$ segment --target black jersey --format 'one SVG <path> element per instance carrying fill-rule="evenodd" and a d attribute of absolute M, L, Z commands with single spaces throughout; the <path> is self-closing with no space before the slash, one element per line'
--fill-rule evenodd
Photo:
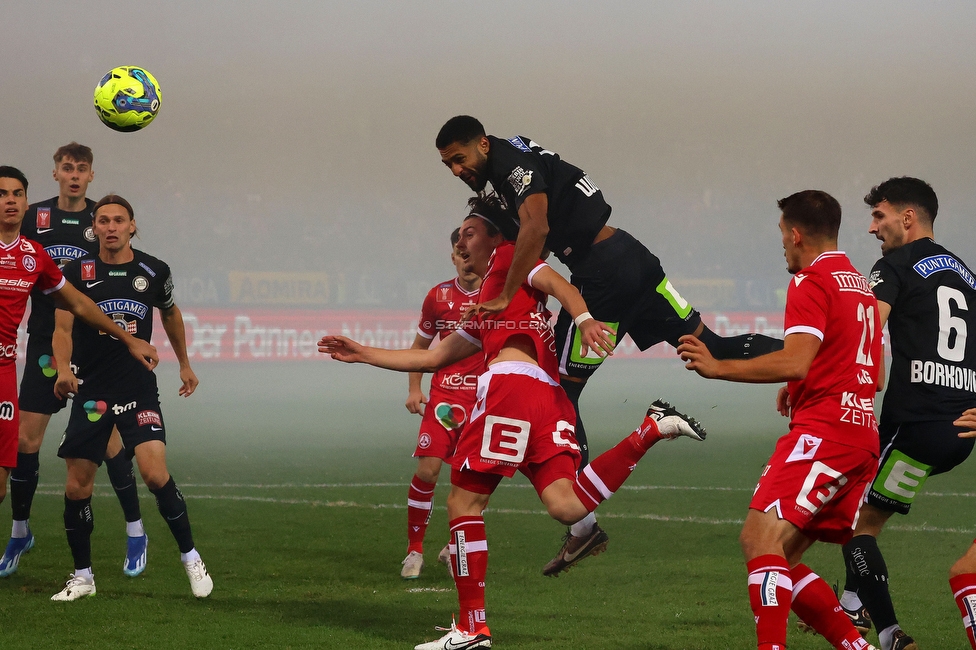
<path fill-rule="evenodd" d="M 143 252 L 133 249 L 134 259 L 126 264 L 107 264 L 94 255 L 70 262 L 63 270 L 66 279 L 90 298 L 121 327 L 133 335 L 148 342 L 152 337 L 154 307 L 164 309 L 173 306 L 173 282 L 169 265 Z M 82 382 L 79 387 L 80 394 L 117 394 L 155 388 L 155 375 L 131 355 L 127 347 L 120 341 L 99 331 L 76 319 L 73 330 L 73 346 L 72 363 L 78 367 L 76 375 Z"/>
<path fill-rule="evenodd" d="M 966 409 L 976 406 L 976 277 L 961 260 L 931 239 L 925 238 L 900 247 L 877 261 L 871 273 L 870 282 L 877 299 L 891 305 L 888 323 L 893 358 L 881 416 L 882 423 L 942 420 L 955 420 Z"/>
<path fill-rule="evenodd" d="M 72 260 L 93 254 L 98 250 L 98 243 L 92 229 L 92 211 L 96 202 L 86 198 L 86 208 L 78 212 L 68 212 L 58 209 L 58 196 L 30 206 L 21 225 L 21 235 L 41 244 L 58 266 L 62 268 Z M 31 335 L 46 338 L 48 346 L 54 330 L 54 316 L 55 306 L 53 297 L 34 290 L 31 294 L 31 310 L 28 322 L 28 331 Z"/>
<path fill-rule="evenodd" d="M 522 135 L 506 140 L 487 135 L 490 143 L 488 158 L 488 176 L 494 190 L 502 199 L 514 222 L 518 223 L 517 212 L 527 196 L 538 193 L 546 193 L 548 201 L 548 218 L 549 232 L 544 245 L 572 269 L 573 262 L 582 258 L 608 219 L 612 208 L 605 202 L 601 190 L 594 185 L 582 170 L 560 159 L 559 155 L 545 149 Z"/>

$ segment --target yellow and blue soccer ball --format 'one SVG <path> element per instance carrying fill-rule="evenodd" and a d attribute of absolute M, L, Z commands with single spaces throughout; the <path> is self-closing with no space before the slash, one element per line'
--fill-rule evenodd
<path fill-rule="evenodd" d="M 155 78 L 143 68 L 134 66 L 123 66 L 112 69 L 98 83 L 94 92 L 94 106 L 100 120 L 107 126 L 117 131 L 130 132 L 142 129 L 154 119 L 158 112 L 161 101 L 161 92 Z"/>

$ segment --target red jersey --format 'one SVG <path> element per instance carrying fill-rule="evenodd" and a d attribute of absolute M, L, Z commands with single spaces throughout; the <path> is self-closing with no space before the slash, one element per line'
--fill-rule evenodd
<path fill-rule="evenodd" d="M 0 365 L 13 364 L 17 354 L 17 330 L 23 317 L 31 290 L 36 285 L 45 295 L 61 288 L 65 281 L 61 272 L 42 246 L 19 235 L 14 242 L 8 245 L 0 244 Z"/>
<path fill-rule="evenodd" d="M 548 295 L 532 286 L 532 279 L 541 268 L 549 268 L 546 263 L 539 260 L 504 311 L 497 314 L 482 314 L 467 325 L 460 333 L 482 347 L 486 366 L 490 364 L 512 336 L 526 336 L 534 346 L 538 364 L 555 383 L 559 384 L 559 375 L 554 334 L 550 322 L 551 314 L 546 307 Z M 482 282 L 478 302 L 486 302 L 499 296 L 503 290 L 512 260 L 515 247 L 515 242 L 505 242 L 496 248 L 489 261 L 487 271 Z"/>
<path fill-rule="evenodd" d="M 822 254 L 808 267 L 795 274 L 788 288 L 783 335 L 802 333 L 816 335 L 822 343 L 804 380 L 788 382 L 792 409 L 790 427 L 846 445 L 858 447 L 878 453 L 879 445 L 874 406 L 879 365 L 882 359 L 881 328 L 877 302 L 866 280 L 852 265 L 843 252 L 831 251 Z"/>
<path fill-rule="evenodd" d="M 440 283 L 431 289 L 424 300 L 418 331 L 419 335 L 430 340 L 437 336 L 442 339 L 462 326 L 461 316 L 468 307 L 477 303 L 478 290 L 465 291 L 455 279 Z M 481 355 L 476 354 L 439 370 L 432 376 L 431 387 L 449 390 L 475 390 L 477 386 L 477 377 L 484 369 L 484 361 Z"/>

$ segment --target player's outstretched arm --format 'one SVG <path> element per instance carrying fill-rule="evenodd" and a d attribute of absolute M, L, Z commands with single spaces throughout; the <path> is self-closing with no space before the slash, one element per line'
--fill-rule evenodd
<path fill-rule="evenodd" d="M 69 282 L 65 282 L 62 288 L 52 293 L 59 307 L 72 313 L 83 321 L 91 326 L 115 337 L 120 340 L 128 347 L 130 354 L 142 363 L 147 369 L 152 370 L 158 363 L 158 355 L 156 349 L 150 344 L 132 335 L 112 321 L 90 298 L 79 291 Z"/>
<path fill-rule="evenodd" d="M 77 395 L 79 383 L 71 368 L 70 360 L 73 350 L 72 330 L 75 317 L 69 312 L 62 309 L 55 309 L 55 330 L 52 337 L 52 347 L 57 373 L 57 377 L 54 389 L 55 395 L 60 399 L 65 399 L 70 396 Z"/>
<path fill-rule="evenodd" d="M 696 372 L 703 377 L 748 383 L 774 383 L 804 379 L 821 344 L 820 339 L 815 335 L 803 333 L 793 333 L 784 338 L 784 349 L 749 359 L 730 359 L 718 360 L 713 357 L 706 345 L 697 338 L 691 335 L 682 336 L 679 340 L 678 354 L 686 363 L 685 367 Z"/>
<path fill-rule="evenodd" d="M 612 328 L 590 316 L 583 298 L 576 287 L 570 283 L 551 267 L 543 266 L 535 274 L 532 278 L 532 286 L 555 298 L 574 320 L 581 334 L 582 343 L 587 349 L 582 352 L 584 356 L 591 350 L 599 357 L 612 355 L 614 343 L 610 336 L 617 334 Z"/>
<path fill-rule="evenodd" d="M 175 304 L 168 308 L 160 310 L 161 321 L 172 348 L 179 362 L 181 385 L 179 396 L 187 397 L 191 395 L 199 384 L 199 380 L 190 366 L 187 352 L 185 326 L 180 309 Z"/>
<path fill-rule="evenodd" d="M 976 407 L 965 411 L 960 418 L 954 421 L 954 425 L 968 429 L 969 430 L 961 432 L 957 435 L 962 438 L 971 438 L 976 437 Z"/>
<path fill-rule="evenodd" d="M 480 352 L 480 348 L 455 332 L 442 340 L 433 350 L 408 349 L 404 350 L 392 350 L 363 346 L 344 336 L 325 336 L 318 342 L 318 351 L 329 355 L 334 359 L 348 363 L 363 363 L 381 368 L 403 372 L 432 372 Z"/>
<path fill-rule="evenodd" d="M 427 398 L 422 391 L 422 379 L 423 373 L 417 372 L 411 372 L 408 376 L 408 395 L 405 406 L 410 413 L 423 415 L 424 409 L 427 402 Z M 427 338 L 418 333 L 415 337 L 411 349 L 419 349 L 426 350 L 430 348 L 433 338 Z"/>
<path fill-rule="evenodd" d="M 528 195 L 518 210 L 520 225 L 512 260 L 502 293 L 496 298 L 473 307 L 475 313 L 498 313 L 507 308 L 519 288 L 525 281 L 529 273 L 541 257 L 549 230 L 548 219 L 548 198 L 544 192 Z"/>

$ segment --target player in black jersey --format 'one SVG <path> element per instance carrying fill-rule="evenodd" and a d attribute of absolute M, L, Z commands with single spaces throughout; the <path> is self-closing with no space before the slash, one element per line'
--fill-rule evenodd
<path fill-rule="evenodd" d="M 194 596 L 201 598 L 210 594 L 213 583 L 193 542 L 185 501 L 168 471 L 165 458 L 165 426 L 160 412 L 156 374 L 122 357 L 120 342 L 75 321 L 69 313 L 57 310 L 53 346 L 59 369 L 55 391 L 61 396 L 74 395 L 69 422 L 57 454 L 67 461 L 64 520 L 75 569 L 65 588 L 51 599 L 69 602 L 95 593 L 90 540 L 93 524 L 91 498 L 95 474 L 104 457 L 113 427 L 118 429 L 128 457 L 134 455 L 144 482 L 155 496 L 158 507 L 177 542 Z M 159 308 L 164 329 L 180 364 L 181 396 L 190 396 L 199 383 L 188 361 L 183 318 L 172 297 L 173 281 L 167 264 L 131 247 L 130 239 L 137 229 L 130 203 L 117 195 L 106 195 L 94 207 L 93 228 L 99 242 L 99 254 L 73 261 L 63 269 L 66 279 L 90 298 L 123 329 L 148 342 L 152 334 L 153 308 Z"/>
<path fill-rule="evenodd" d="M 899 627 L 888 589 L 888 573 L 876 539 L 893 513 L 907 514 L 927 477 L 948 471 L 969 457 L 974 440 L 958 436 L 964 429 L 954 423 L 963 411 L 976 407 L 976 348 L 967 335 L 976 332 L 976 277 L 963 261 L 934 240 L 933 225 L 938 209 L 937 195 L 926 182 L 912 177 L 891 178 L 872 189 L 864 200 L 872 209 L 869 231 L 880 240 L 883 257 L 874 264 L 869 280 L 878 302 L 882 325 L 887 322 L 890 338 L 892 361 L 879 422 L 882 455 L 878 471 L 859 513 L 854 538 L 843 547 L 848 579 L 840 603 L 865 633 L 873 621 L 878 631 L 882 650 L 914 650 L 916 642 Z"/>
<path fill-rule="evenodd" d="M 442 127 L 435 141 L 443 163 L 473 190 L 483 193 L 489 181 L 504 205 L 511 221 L 500 226 L 508 237 L 517 237 L 514 257 L 502 296 L 476 307 L 477 311 L 502 312 L 545 250 L 550 251 L 571 270 L 571 283 L 578 288 L 595 318 L 617 329 L 616 341 L 628 333 L 642 351 L 664 340 L 677 348 L 679 337 L 690 333 L 702 340 L 717 358 L 744 358 L 782 349 L 783 341 L 756 334 L 721 338 L 704 325 L 699 314 L 671 285 L 658 258 L 627 232 L 607 225 L 611 210 L 601 191 L 584 172 L 522 135 L 506 140 L 487 135 L 479 120 L 469 116 L 455 116 Z M 585 353 L 576 324 L 565 310 L 560 310 L 555 329 L 562 385 L 577 413 L 576 436 L 582 452 L 581 469 L 588 461 L 588 446 L 578 404 L 585 382 L 597 370 L 604 358 Z M 543 570 L 544 575 L 557 575 L 588 555 L 605 549 L 608 537 L 591 515 L 571 528 L 561 550 Z"/>
<path fill-rule="evenodd" d="M 17 467 L 11 472 L 10 489 L 13 524 L 10 539 L 0 562 L 0 577 L 6 577 L 17 571 L 21 556 L 33 546 L 35 541 L 29 525 L 32 502 L 38 484 L 39 452 L 51 415 L 63 409 L 67 401 L 54 396 L 56 370 L 51 345 L 54 328 L 54 299 L 35 289 L 31 295 L 31 309 L 27 328 L 29 334 L 24 372 L 19 391 L 20 417 Z M 73 142 L 59 148 L 54 155 L 54 179 L 59 185 L 59 195 L 30 206 L 21 226 L 21 235 L 41 244 L 60 268 L 70 261 L 97 251 L 98 245 L 90 223 L 94 201 L 86 198 L 87 188 L 94 177 L 92 150 L 86 146 Z M 111 481 L 122 505 L 129 533 L 126 558 L 123 569 L 126 575 L 136 576 L 145 568 L 146 543 L 131 460 L 122 455 L 115 454 L 106 460 Z M 114 448 L 119 449 L 117 433 Z"/>

